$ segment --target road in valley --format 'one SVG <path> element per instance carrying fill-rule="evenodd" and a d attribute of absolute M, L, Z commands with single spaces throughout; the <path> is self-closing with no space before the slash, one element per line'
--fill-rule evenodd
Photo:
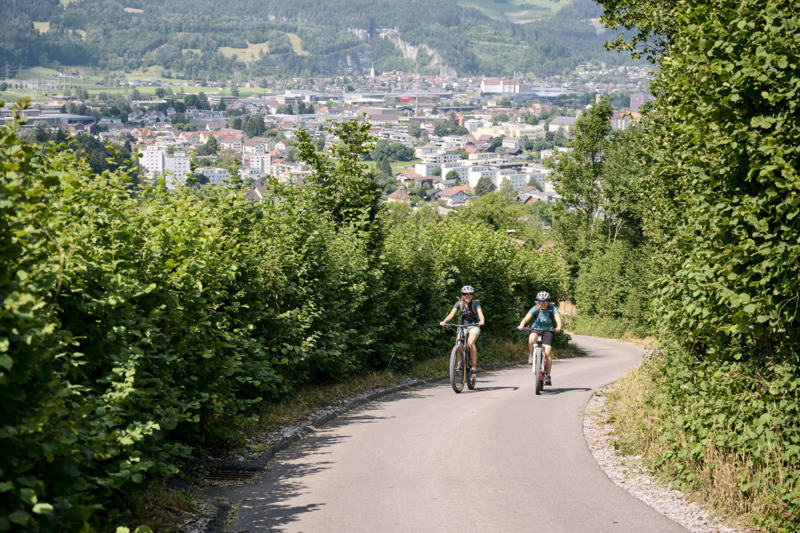
<path fill-rule="evenodd" d="M 275 458 L 253 483 L 241 487 L 217 489 L 212 492 L 241 504 L 228 531 L 345 532 L 456 532 L 476 530 L 494 532 L 686 532 L 684 528 L 623 491 L 605 476 L 594 460 L 583 438 L 582 417 L 584 408 L 594 390 L 619 378 L 641 361 L 643 350 L 627 344 L 588 337 L 572 336 L 588 356 L 553 362 L 553 385 L 536 397 L 531 369 L 523 366 L 479 374 L 476 390 L 455 394 L 447 382 L 396 394 L 371 403 L 332 422 Z"/>

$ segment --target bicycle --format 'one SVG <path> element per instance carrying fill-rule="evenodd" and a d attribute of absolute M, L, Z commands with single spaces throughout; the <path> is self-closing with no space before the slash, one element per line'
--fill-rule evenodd
<path fill-rule="evenodd" d="M 545 364 L 546 362 L 545 349 L 543 345 L 543 332 L 550 331 L 556 332 L 551 328 L 546 329 L 538 328 L 524 327 L 520 330 L 532 333 L 537 333 L 537 339 L 533 354 L 533 361 L 532 370 L 536 377 L 535 395 L 540 395 L 543 389 L 545 382 Z"/>
<path fill-rule="evenodd" d="M 475 324 L 458 325 L 454 324 L 445 324 L 445 327 L 454 327 L 458 329 L 456 343 L 451 352 L 449 368 L 450 382 L 453 389 L 456 393 L 462 392 L 465 382 L 470 390 L 474 389 L 476 382 L 476 373 L 469 371 L 470 365 L 470 354 L 468 340 L 465 331 L 466 328 L 475 326 Z"/>

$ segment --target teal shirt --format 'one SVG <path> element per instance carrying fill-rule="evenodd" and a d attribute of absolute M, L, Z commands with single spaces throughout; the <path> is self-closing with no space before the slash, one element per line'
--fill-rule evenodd
<path fill-rule="evenodd" d="M 531 327 L 539 329 L 555 329 L 557 325 L 554 320 L 551 319 L 548 310 L 553 313 L 553 319 L 559 314 L 558 313 L 558 308 L 552 303 L 548 303 L 548 309 L 543 310 L 539 309 L 539 313 Z M 532 316 L 538 310 L 536 305 L 528 311 Z"/>

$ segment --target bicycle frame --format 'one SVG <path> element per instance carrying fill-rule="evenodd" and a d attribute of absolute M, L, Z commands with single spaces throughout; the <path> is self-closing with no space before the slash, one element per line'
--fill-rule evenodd
<path fill-rule="evenodd" d="M 546 364 L 546 357 L 545 348 L 543 344 L 543 333 L 547 331 L 556 331 L 550 328 L 548 329 L 523 327 L 522 330 L 537 334 L 537 338 L 533 353 L 533 361 L 532 370 L 536 377 L 535 390 L 535 394 L 539 395 L 543 389 L 545 380 Z"/>
<path fill-rule="evenodd" d="M 449 373 L 452 388 L 456 393 L 460 393 L 463 389 L 465 381 L 469 389 L 475 388 L 476 376 L 473 372 L 468 372 L 470 365 L 470 349 L 466 332 L 466 328 L 476 326 L 473 324 L 461 324 L 457 325 L 451 324 L 446 324 L 445 327 L 454 327 L 458 329 L 455 345 L 451 352 Z"/>

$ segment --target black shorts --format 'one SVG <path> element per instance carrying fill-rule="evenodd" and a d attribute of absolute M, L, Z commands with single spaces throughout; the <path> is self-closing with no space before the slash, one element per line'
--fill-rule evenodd
<path fill-rule="evenodd" d="M 552 331 L 545 331 L 541 333 L 542 341 L 543 345 L 550 346 L 552 346 L 554 336 L 554 332 Z"/>

